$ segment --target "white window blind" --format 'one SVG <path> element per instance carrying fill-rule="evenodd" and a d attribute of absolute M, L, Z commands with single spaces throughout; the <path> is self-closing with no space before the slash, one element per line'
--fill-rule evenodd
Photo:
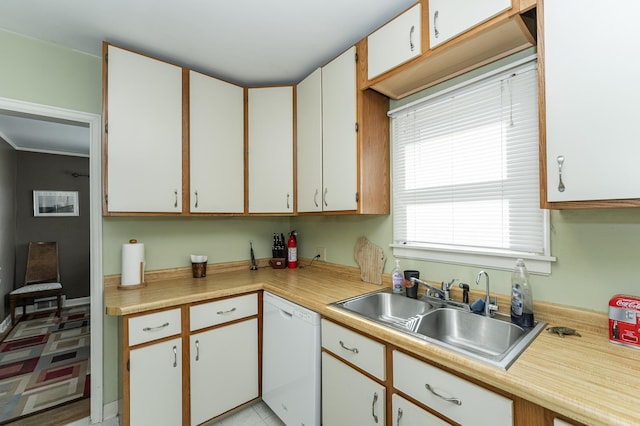
<path fill-rule="evenodd" d="M 448 251 L 491 251 L 513 255 L 548 256 L 547 214 L 539 208 L 537 78 L 535 62 L 482 79 L 477 79 L 465 86 L 391 113 L 393 138 L 393 198 L 394 246 L 439 247 Z"/>

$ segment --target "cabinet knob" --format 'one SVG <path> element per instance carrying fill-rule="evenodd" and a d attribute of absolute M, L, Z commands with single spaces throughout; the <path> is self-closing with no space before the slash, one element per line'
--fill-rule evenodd
<path fill-rule="evenodd" d="M 434 34 L 435 38 L 438 38 L 439 36 L 439 31 L 437 27 L 437 21 L 439 16 L 439 12 L 437 9 L 434 13 L 433 18 L 433 22 Z"/>

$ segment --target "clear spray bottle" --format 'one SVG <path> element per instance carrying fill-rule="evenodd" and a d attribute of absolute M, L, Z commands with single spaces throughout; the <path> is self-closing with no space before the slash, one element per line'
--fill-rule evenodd
<path fill-rule="evenodd" d="M 511 281 L 512 287 L 511 314 L 511 320 L 513 323 L 523 327 L 533 327 L 534 323 L 533 302 L 532 291 L 527 270 L 523 259 L 518 259 L 515 268 L 512 273 Z"/>

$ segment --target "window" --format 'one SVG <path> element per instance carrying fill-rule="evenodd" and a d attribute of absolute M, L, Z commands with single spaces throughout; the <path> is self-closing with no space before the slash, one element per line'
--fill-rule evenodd
<path fill-rule="evenodd" d="M 524 257 L 531 272 L 550 273 L 550 261 L 555 260 L 549 255 L 548 212 L 539 208 L 537 81 L 536 61 L 530 58 L 525 63 L 496 71 L 390 112 L 393 142 L 393 182 L 394 252 L 396 256 L 508 269 L 512 269 L 516 257 Z"/>

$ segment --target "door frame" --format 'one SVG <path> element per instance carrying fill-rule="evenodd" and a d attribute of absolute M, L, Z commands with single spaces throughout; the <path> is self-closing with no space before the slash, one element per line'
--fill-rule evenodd
<path fill-rule="evenodd" d="M 0 109 L 51 118 L 71 121 L 88 124 L 90 132 L 90 148 L 89 152 L 90 168 L 89 176 L 90 194 L 90 301 L 91 329 L 90 333 L 91 381 L 91 392 L 90 399 L 91 413 L 90 424 L 100 424 L 103 420 L 103 325 L 104 321 L 103 296 L 104 283 L 103 278 L 102 251 L 102 212 L 101 195 L 102 191 L 101 182 L 102 171 L 101 154 L 101 115 L 0 97 Z"/>

